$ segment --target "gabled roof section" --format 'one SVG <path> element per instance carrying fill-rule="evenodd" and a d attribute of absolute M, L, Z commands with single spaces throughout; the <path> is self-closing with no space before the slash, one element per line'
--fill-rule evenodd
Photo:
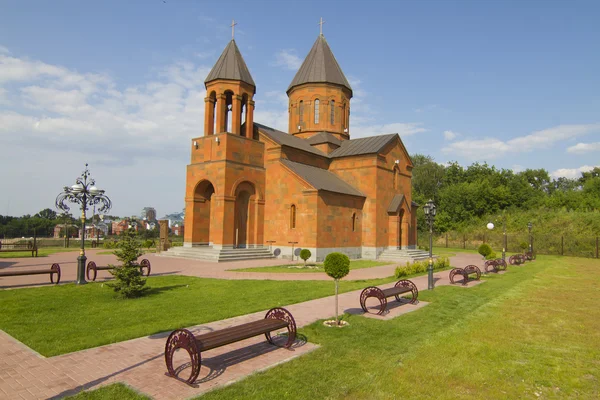
<path fill-rule="evenodd" d="M 341 147 L 342 141 L 332 134 L 328 132 L 319 132 L 319 133 L 307 139 L 305 139 L 309 144 L 314 145 L 326 143 L 330 143 Z"/>
<path fill-rule="evenodd" d="M 405 198 L 404 194 L 396 194 L 390 203 L 390 204 L 387 210 L 388 213 L 394 213 L 398 211 L 402 203 L 406 201 Z M 407 201 L 407 206 L 409 211 L 410 211 L 410 207 Z M 413 201 L 413 205 L 415 204 Z"/>
<path fill-rule="evenodd" d="M 307 83 L 331 83 L 343 86 L 352 91 L 352 89 L 323 35 L 320 34 L 291 83 L 287 91 L 289 92 L 293 87 Z"/>
<path fill-rule="evenodd" d="M 218 79 L 234 80 L 241 81 L 256 87 L 255 83 L 238 48 L 233 38 L 226 47 L 216 63 L 205 80 L 205 84 Z"/>
<path fill-rule="evenodd" d="M 364 194 L 331 172 L 327 170 L 292 161 L 285 159 L 280 159 L 281 163 L 283 164 L 299 176 L 317 190 L 322 190 L 361 197 L 366 197 Z"/>
<path fill-rule="evenodd" d="M 327 158 L 329 157 L 323 152 L 317 149 L 312 146 L 305 140 L 286 133 L 255 122 L 254 126 L 258 128 L 258 130 L 280 145 L 284 145 L 290 147 L 298 149 L 314 154 Z"/>
<path fill-rule="evenodd" d="M 341 146 L 329 154 L 330 158 L 367 154 L 378 153 L 393 140 L 398 137 L 399 138 L 398 134 L 385 134 L 387 135 L 382 135 L 362 138 L 342 141 Z"/>

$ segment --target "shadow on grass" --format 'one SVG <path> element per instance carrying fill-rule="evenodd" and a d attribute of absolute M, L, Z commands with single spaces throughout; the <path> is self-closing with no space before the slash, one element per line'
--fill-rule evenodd
<path fill-rule="evenodd" d="M 188 285 L 181 284 L 177 284 L 177 285 L 164 286 L 160 287 L 149 287 L 147 291 L 146 289 L 145 295 L 148 296 L 158 295 L 162 293 L 167 292 L 181 288 L 187 287 Z"/>

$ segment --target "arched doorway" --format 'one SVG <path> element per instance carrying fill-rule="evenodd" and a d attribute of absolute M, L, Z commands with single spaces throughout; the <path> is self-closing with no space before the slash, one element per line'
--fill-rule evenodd
<path fill-rule="evenodd" d="M 211 212 L 211 200 L 212 196 L 215 192 L 214 187 L 210 181 L 204 180 L 197 185 L 194 192 L 193 225 L 192 241 L 194 245 L 207 245 L 211 242 L 210 234 Z"/>
<path fill-rule="evenodd" d="M 251 205 L 254 204 L 255 190 L 254 186 L 249 182 L 242 182 L 237 186 L 235 193 L 234 230 L 234 238 L 233 242 L 235 247 L 240 248 L 244 248 L 248 247 L 249 234 L 253 220 Z"/>

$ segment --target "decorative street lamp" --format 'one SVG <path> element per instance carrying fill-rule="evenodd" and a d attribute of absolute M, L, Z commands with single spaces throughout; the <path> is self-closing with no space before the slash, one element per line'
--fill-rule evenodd
<path fill-rule="evenodd" d="M 434 290 L 433 269 L 433 263 L 432 244 L 433 226 L 436 214 L 436 206 L 433 201 L 434 200 L 429 200 L 424 207 L 424 211 L 427 223 L 429 227 L 429 255 L 428 278 L 428 290 Z"/>
<path fill-rule="evenodd" d="M 532 255 L 533 253 L 533 238 L 531 233 L 532 229 L 532 225 L 533 226 L 531 222 L 529 222 L 527 226 L 529 231 L 529 251 Z"/>
<path fill-rule="evenodd" d="M 64 191 L 57 196 L 55 203 L 56 208 L 66 212 L 70 210 L 67 202 L 81 204 L 81 212 L 82 232 L 80 254 L 78 258 L 77 277 L 77 284 L 83 284 L 87 283 L 85 279 L 85 265 L 86 259 L 84 246 L 85 242 L 85 231 L 86 211 L 89 206 L 95 206 L 99 204 L 98 211 L 103 212 L 107 211 L 112 207 L 111 200 L 104 194 L 104 190 L 98 189 L 95 185 L 95 180 L 90 178 L 90 173 L 88 169 L 88 164 L 86 163 L 85 170 L 80 177 L 76 178 L 76 184 L 71 186 L 65 186 Z"/>

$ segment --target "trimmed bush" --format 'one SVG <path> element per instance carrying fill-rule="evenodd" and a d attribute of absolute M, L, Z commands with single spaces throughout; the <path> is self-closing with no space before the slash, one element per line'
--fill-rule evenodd
<path fill-rule="evenodd" d="M 523 241 L 523 242 L 520 243 L 519 247 L 524 251 L 528 249 L 529 248 L 529 244 L 528 243 Z"/>
<path fill-rule="evenodd" d="M 495 252 L 493 250 L 491 253 L 486 256 L 486 260 L 492 260 L 497 258 L 497 256 Z"/>
<path fill-rule="evenodd" d="M 334 252 L 327 255 L 324 261 L 324 269 L 328 276 L 332 277 L 335 281 L 335 314 L 336 324 L 340 325 L 339 324 L 338 309 L 338 294 L 339 280 L 346 276 L 349 272 L 349 267 L 350 261 L 347 255 L 338 252 Z"/>
<path fill-rule="evenodd" d="M 484 257 L 487 257 L 492 251 L 492 249 L 488 244 L 484 243 L 478 247 L 478 253 Z"/>
<path fill-rule="evenodd" d="M 312 255 L 310 251 L 311 250 L 306 249 L 302 249 L 300 252 L 300 258 L 304 260 L 304 265 L 306 266 L 307 259 L 308 260 L 311 256 Z"/>

